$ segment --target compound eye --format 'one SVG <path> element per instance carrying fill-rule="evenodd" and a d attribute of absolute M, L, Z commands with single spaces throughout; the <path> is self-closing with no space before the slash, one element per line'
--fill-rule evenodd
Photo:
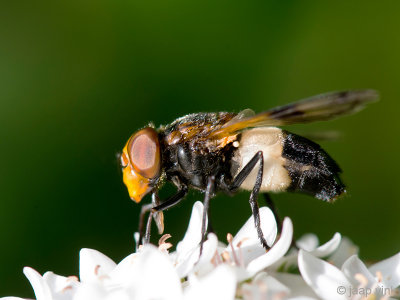
<path fill-rule="evenodd" d="M 127 150 L 131 163 L 133 167 L 138 173 L 144 177 L 149 178 L 154 178 L 158 176 L 160 172 L 160 149 L 158 137 L 157 132 L 152 128 L 148 127 L 141 130 L 131 137 L 130 141 L 128 143 Z"/>

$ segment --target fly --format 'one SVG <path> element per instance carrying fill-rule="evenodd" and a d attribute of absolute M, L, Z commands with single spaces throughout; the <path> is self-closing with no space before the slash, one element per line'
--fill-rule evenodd
<path fill-rule="evenodd" d="M 202 241 L 204 241 L 206 230 L 205 220 L 210 200 L 218 192 L 224 192 L 230 195 L 234 194 L 240 189 L 252 191 L 249 200 L 259 239 L 265 249 L 269 249 L 261 228 L 257 200 L 259 193 L 264 193 L 267 197 L 267 203 L 274 206 L 267 193 L 286 192 L 298 192 L 308 194 L 323 201 L 332 202 L 347 191 L 340 177 L 342 171 L 336 162 L 316 143 L 308 139 L 279 128 L 278 126 L 329 120 L 354 113 L 362 109 L 365 105 L 378 99 L 378 93 L 373 90 L 355 90 L 349 91 L 327 93 L 255 114 L 252 110 L 247 109 L 238 113 L 197 113 L 187 115 L 176 120 L 171 124 L 157 129 L 152 126 L 145 127 L 132 135 L 127 142 L 121 154 L 121 163 L 124 181 L 131 199 L 138 203 L 148 194 L 152 194 L 152 203 L 142 207 L 139 225 L 140 243 L 148 243 L 150 238 L 150 226 L 152 218 L 155 218 L 160 234 L 163 230 L 163 211 L 177 204 L 184 199 L 190 188 L 204 192 L 204 206 L 202 230 Z M 177 192 L 163 202 L 158 199 L 158 192 L 165 181 L 171 181 L 177 188 Z M 150 212 L 144 236 L 144 214 Z"/>

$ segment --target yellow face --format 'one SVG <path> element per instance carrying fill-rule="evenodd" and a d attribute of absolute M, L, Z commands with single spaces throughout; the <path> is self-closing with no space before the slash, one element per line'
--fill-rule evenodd
<path fill-rule="evenodd" d="M 161 160 L 160 147 L 157 132 L 152 128 L 148 127 L 139 131 L 131 136 L 124 148 L 121 155 L 121 165 L 123 169 L 123 180 L 128 190 L 130 198 L 136 202 L 139 203 L 145 195 L 152 190 L 151 182 L 158 178 L 160 174 L 161 164 Z"/>

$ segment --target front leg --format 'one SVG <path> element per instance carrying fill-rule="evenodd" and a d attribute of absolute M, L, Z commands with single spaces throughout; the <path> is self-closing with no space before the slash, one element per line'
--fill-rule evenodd
<path fill-rule="evenodd" d="M 177 193 L 170 197 L 159 205 L 158 206 L 154 200 L 152 204 L 150 204 L 145 206 L 144 211 L 145 209 L 144 213 L 148 211 L 150 211 L 148 218 L 146 227 L 146 231 L 144 235 L 144 239 L 141 235 L 139 241 L 144 243 L 145 244 L 150 242 L 151 225 L 151 221 L 154 213 L 160 213 L 165 210 L 179 203 L 186 195 L 188 191 L 188 189 L 186 185 L 181 185 Z M 143 232 L 143 220 L 141 220 L 141 224 L 142 224 L 139 228 L 139 230 L 142 226 L 142 230 L 141 233 Z M 159 197 L 155 197 L 156 200 Z"/>
<path fill-rule="evenodd" d="M 143 242 L 144 226 L 144 218 L 146 213 L 150 211 L 153 206 L 153 203 L 149 203 L 151 204 L 146 204 L 141 206 L 141 211 L 139 217 L 139 227 L 138 225 L 139 238 L 136 242 L 136 250 L 138 250 L 139 244 L 140 246 Z"/>
<path fill-rule="evenodd" d="M 185 185 L 181 185 L 177 193 L 174 195 L 170 197 L 159 205 L 154 207 L 151 209 L 153 213 L 156 212 L 160 212 L 170 208 L 171 207 L 172 207 L 179 203 L 185 197 L 188 192 L 188 187 Z"/>
<path fill-rule="evenodd" d="M 261 187 L 263 175 L 264 162 L 263 155 L 263 151 L 258 151 L 248 163 L 244 167 L 234 179 L 232 183 L 229 188 L 230 193 L 236 192 L 255 167 L 258 162 L 259 164 L 259 168 L 254 186 L 250 196 L 249 202 L 251 207 L 255 225 L 259 239 L 260 239 L 261 243 L 266 250 L 269 250 L 270 248 L 267 243 L 261 228 L 260 221 L 259 207 L 257 201 L 258 195 Z"/>
<path fill-rule="evenodd" d="M 144 218 L 146 213 L 150 211 L 153 207 L 157 206 L 161 203 L 160 202 L 158 195 L 158 190 L 154 190 L 151 195 L 152 197 L 152 202 L 153 203 L 149 204 L 142 205 L 141 210 L 139 217 L 139 227 L 138 225 L 139 238 L 137 246 L 137 248 L 143 238 L 144 232 Z M 154 214 L 154 218 L 157 224 L 159 234 L 162 234 L 164 227 L 163 216 L 162 211 L 158 213 Z"/>

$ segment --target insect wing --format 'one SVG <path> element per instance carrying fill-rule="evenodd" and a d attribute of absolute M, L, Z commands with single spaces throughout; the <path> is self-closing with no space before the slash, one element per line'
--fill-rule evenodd
<path fill-rule="evenodd" d="M 338 117 L 355 113 L 362 109 L 368 103 L 378 100 L 379 94 L 374 90 L 354 90 L 356 91 L 334 92 L 319 95 L 286 105 L 279 107 L 248 117 L 236 119 L 236 121 L 232 120 L 218 129 L 210 133 L 210 138 L 216 138 L 233 134 L 241 130 L 252 127 L 279 126 L 300 123 L 307 123 L 317 121 L 324 121 L 333 119 Z"/>

